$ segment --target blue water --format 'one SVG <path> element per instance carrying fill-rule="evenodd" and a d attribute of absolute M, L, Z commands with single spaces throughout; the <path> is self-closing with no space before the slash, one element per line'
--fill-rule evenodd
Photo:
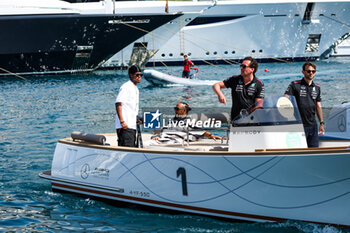
<path fill-rule="evenodd" d="M 0 78 L 0 232 L 68 232 L 79 231 L 94 232 L 98 231 L 109 232 L 255 232 L 346 232 L 346 229 L 328 226 L 291 221 L 276 223 L 254 223 L 228 222 L 200 216 L 188 215 L 176 215 L 159 212 L 151 212 L 133 208 L 119 208 L 99 201 L 73 195 L 52 192 L 50 182 L 37 177 L 39 172 L 50 169 L 52 157 L 57 140 L 69 136 L 72 131 L 77 130 L 91 133 L 114 132 L 114 124 L 115 112 L 114 103 L 117 91 L 121 84 L 127 81 L 126 71 L 98 71 L 92 74 L 81 75 L 47 76 L 32 77 L 27 80 L 22 80 L 16 77 Z M 207 107 L 222 106 L 209 86 L 185 87 L 181 86 L 153 87 L 145 80 L 141 80 L 140 87 L 140 107 L 163 107 L 174 106 L 179 101 L 185 101 L 194 107 Z M 350 101 L 350 59 L 340 58 L 315 63 L 318 71 L 315 80 L 322 88 L 323 106 L 328 107 L 346 101 Z M 265 83 L 266 95 L 282 95 L 290 82 L 301 77 L 301 63 L 272 63 L 261 64 L 257 76 Z M 222 80 L 239 72 L 239 66 L 199 66 L 199 79 L 212 80 Z M 158 70 L 180 76 L 182 67 L 158 68 Z M 228 100 L 228 107 L 231 103 L 229 91 L 224 90 Z"/>

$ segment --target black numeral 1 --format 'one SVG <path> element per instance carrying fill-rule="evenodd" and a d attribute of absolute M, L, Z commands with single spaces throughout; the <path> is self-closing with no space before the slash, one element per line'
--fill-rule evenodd
<path fill-rule="evenodd" d="M 184 196 L 188 196 L 187 185 L 186 171 L 185 168 L 181 167 L 177 169 L 177 176 L 178 178 L 181 174 L 182 186 L 182 191 Z"/>

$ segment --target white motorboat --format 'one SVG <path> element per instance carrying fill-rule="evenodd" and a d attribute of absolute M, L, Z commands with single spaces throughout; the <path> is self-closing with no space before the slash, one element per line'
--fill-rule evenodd
<path fill-rule="evenodd" d="M 182 54 L 188 54 L 190 59 L 197 65 L 202 64 L 215 63 L 232 64 L 232 61 L 239 61 L 246 56 L 256 57 L 260 61 L 313 60 L 327 55 L 332 44 L 349 31 L 347 26 L 350 21 L 350 2 L 342 0 L 295 1 L 288 0 L 278 1 L 265 0 L 247 1 L 240 0 L 222 1 L 218 0 L 213 6 L 213 1 L 169 1 L 168 6 L 169 12 L 183 11 L 188 12 L 197 11 L 205 8 L 209 8 L 163 45 L 150 61 L 147 66 L 181 65 L 183 60 Z M 142 12 L 164 12 L 165 6 L 165 1 L 117 1 L 115 10 L 119 13 Z M 122 59 L 129 59 L 130 55 L 122 57 L 119 54 L 111 64 L 125 63 Z M 148 45 L 153 44 L 149 40 Z"/>
<path fill-rule="evenodd" d="M 325 224 L 350 227 L 350 210 L 348 206 L 350 199 L 349 189 L 350 185 L 350 171 L 348 167 L 350 160 L 350 141 L 334 142 L 330 145 L 307 149 L 300 117 L 294 101 L 286 101 L 286 97 L 267 99 L 265 109 L 258 109 L 249 115 L 233 122 L 235 127 L 230 126 L 229 139 L 214 142 L 206 140 L 190 142 L 186 139 L 183 143 L 150 144 L 145 148 L 117 147 L 115 134 L 96 135 L 73 133 L 72 137 L 59 140 L 54 153 L 51 170 L 42 172 L 40 176 L 51 181 L 53 190 L 69 192 L 117 201 L 179 211 L 225 218 L 254 221 L 278 221 L 290 219 Z M 143 135 L 145 141 L 151 135 Z"/>
<path fill-rule="evenodd" d="M 196 74 L 198 73 L 198 69 L 197 68 L 197 73 L 194 73 L 190 79 L 179 77 L 178 77 L 168 74 L 163 73 L 156 70 L 152 70 L 148 69 L 150 70 L 144 70 L 144 77 L 146 80 L 154 85 L 160 86 L 167 85 L 175 84 L 178 85 L 190 86 L 207 85 L 213 85 L 213 84 L 218 81 L 212 80 L 200 80 Z"/>

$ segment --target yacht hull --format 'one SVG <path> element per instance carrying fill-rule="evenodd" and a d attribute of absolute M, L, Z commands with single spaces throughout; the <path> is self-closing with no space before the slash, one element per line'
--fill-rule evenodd
<path fill-rule="evenodd" d="M 183 11 L 187 12 L 200 9 L 209 8 L 164 44 L 146 66 L 182 65 L 183 59 L 183 54 L 188 54 L 190 58 L 196 65 L 209 63 L 218 64 L 234 64 L 241 61 L 245 56 L 252 56 L 260 62 L 280 62 L 314 60 L 320 58 L 326 58 L 331 51 L 330 47 L 341 37 L 348 32 L 348 28 L 350 3 L 346 1 L 330 1 L 316 1 L 312 3 L 305 1 L 280 1 L 276 2 L 266 1 L 247 2 L 237 1 L 217 1 L 213 7 L 213 2 L 207 1 L 193 2 L 169 1 L 169 12 Z M 139 11 L 141 7 L 143 12 L 164 12 L 164 2 L 158 1 L 132 2 L 119 1 L 115 11 L 122 13 Z"/>
<path fill-rule="evenodd" d="M 99 65 L 133 41 L 160 26 L 180 16 L 181 14 L 117 15 L 106 15 L 55 14 L 49 15 L 20 15 L 0 16 L 0 28 L 3 33 L 0 38 L 0 75 L 11 75 L 14 73 L 23 75 L 30 74 L 40 74 L 61 73 L 84 72 L 96 69 Z"/>

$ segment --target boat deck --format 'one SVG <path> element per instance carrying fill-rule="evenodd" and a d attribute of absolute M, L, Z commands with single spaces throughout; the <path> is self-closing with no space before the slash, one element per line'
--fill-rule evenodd
<path fill-rule="evenodd" d="M 229 151 L 229 148 L 227 139 L 214 141 L 207 139 L 201 139 L 195 142 L 171 143 L 159 144 L 154 142 L 151 138 L 152 134 L 148 134 L 146 133 L 142 134 L 143 144 L 144 148 L 119 147 L 117 144 L 117 135 L 113 132 L 108 134 L 97 134 L 105 136 L 106 140 L 105 145 L 99 145 L 95 143 L 81 140 L 74 140 L 70 138 L 61 139 L 60 142 L 69 144 L 80 145 L 86 147 L 94 147 L 104 149 L 115 150 L 140 151 L 138 150 L 152 151 L 158 153 L 177 153 L 179 152 L 187 154 L 203 154 L 203 152 L 208 155 L 221 154 L 261 154 L 277 154 L 281 153 L 285 154 L 316 153 L 325 153 L 342 151 L 347 152 L 350 150 L 350 140 L 324 141 L 320 141 L 320 148 L 287 148 L 271 149 L 261 148 L 251 152 Z"/>

